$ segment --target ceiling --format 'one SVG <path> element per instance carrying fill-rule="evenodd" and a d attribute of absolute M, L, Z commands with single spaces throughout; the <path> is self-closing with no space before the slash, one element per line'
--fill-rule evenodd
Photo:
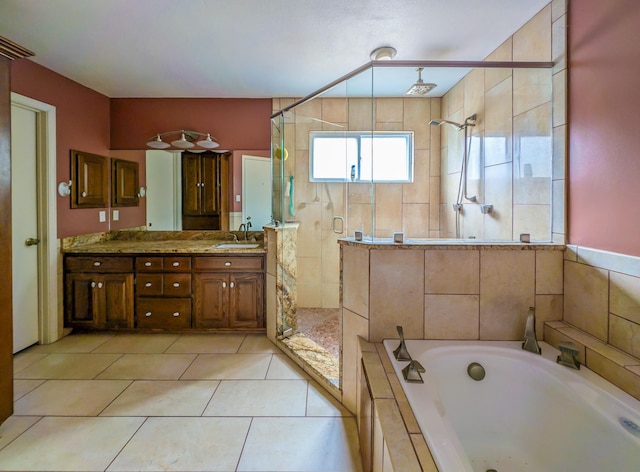
<path fill-rule="evenodd" d="M 389 44 L 398 50 L 395 60 L 482 60 L 547 4 L 549 0 L 138 0 L 0 0 L 0 34 L 35 53 L 33 61 L 109 97 L 199 97 L 244 98 L 297 97 L 305 96 L 370 61 L 370 51 Z M 437 97 L 458 80 L 456 74 L 426 70 L 423 74 L 424 82 L 438 82 Z M 415 69 L 402 78 L 402 88 L 406 89 L 417 80 Z"/>

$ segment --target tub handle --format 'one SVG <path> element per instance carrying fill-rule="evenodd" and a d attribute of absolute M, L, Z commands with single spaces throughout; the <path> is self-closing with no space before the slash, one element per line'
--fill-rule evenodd
<path fill-rule="evenodd" d="M 397 326 L 397 331 L 400 338 L 400 343 L 398 347 L 393 351 L 395 356 L 396 360 L 401 361 L 412 361 L 411 357 L 407 350 L 404 338 L 403 330 L 402 326 Z"/>
<path fill-rule="evenodd" d="M 426 372 L 425 368 L 416 360 L 412 360 L 402 371 L 405 381 L 411 383 L 425 383 L 420 374 Z"/>

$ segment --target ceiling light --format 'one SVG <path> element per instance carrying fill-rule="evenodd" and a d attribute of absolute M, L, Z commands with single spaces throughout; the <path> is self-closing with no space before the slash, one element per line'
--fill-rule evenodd
<path fill-rule="evenodd" d="M 191 149 L 197 146 L 204 149 L 211 149 L 219 147 L 219 145 L 211 135 L 210 133 L 205 133 L 189 130 L 176 130 L 157 134 L 146 143 L 149 147 L 156 149 L 166 149 L 172 146 L 181 149 Z M 168 142 L 162 139 L 172 135 L 179 136 L 179 139 Z M 203 137 L 195 143 L 194 142 L 198 137 Z"/>
<path fill-rule="evenodd" d="M 388 46 L 384 47 L 381 47 L 374 50 L 370 53 L 371 60 L 388 60 L 392 59 L 396 56 L 397 52 L 395 48 Z"/>
<path fill-rule="evenodd" d="M 433 83 L 424 83 L 421 77 L 421 73 L 424 68 L 421 67 L 416 69 L 418 73 L 418 81 L 413 85 L 409 89 L 406 93 L 406 95 L 425 95 L 438 86 Z"/>

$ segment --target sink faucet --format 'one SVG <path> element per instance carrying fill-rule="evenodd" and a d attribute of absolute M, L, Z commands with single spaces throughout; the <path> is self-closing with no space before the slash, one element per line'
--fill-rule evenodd
<path fill-rule="evenodd" d="M 527 316 L 525 329 L 524 340 L 522 345 L 522 349 L 537 354 L 541 354 L 541 349 L 538 344 L 535 331 L 535 307 L 530 307 L 529 312 Z"/>
<path fill-rule="evenodd" d="M 246 223 L 241 223 L 239 227 L 239 231 L 243 231 L 244 233 L 244 240 L 247 241 L 248 239 L 247 234 L 249 230 L 252 226 L 251 221 L 251 217 L 249 216 L 248 215 Z"/>

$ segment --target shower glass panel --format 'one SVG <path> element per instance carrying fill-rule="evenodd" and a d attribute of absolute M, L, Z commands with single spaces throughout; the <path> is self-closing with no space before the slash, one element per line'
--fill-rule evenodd
<path fill-rule="evenodd" d="M 529 233 L 532 241 L 551 241 L 552 169 L 562 169 L 563 162 L 553 163 L 552 71 L 550 63 L 510 63 L 489 65 L 471 62 L 446 64 L 416 61 L 378 61 L 362 67 L 302 100 L 280 100 L 280 110 L 272 118 L 274 218 L 284 225 L 295 225 L 295 244 L 282 246 L 282 259 L 290 261 L 295 269 L 281 275 L 292 284 L 278 293 L 278 333 L 284 343 L 301 357 L 310 352 L 313 359 L 304 359 L 334 386 L 340 386 L 339 358 L 340 354 L 340 238 L 353 239 L 355 231 L 363 231 L 364 242 L 391 243 L 394 233 L 402 232 L 407 243 L 439 239 L 473 239 L 481 241 L 518 241 L 521 233 Z M 424 95 L 405 94 L 416 82 L 419 67 L 423 81 L 436 86 Z M 402 137 L 407 146 L 386 147 L 389 142 Z M 331 372 L 322 369 L 331 364 Z"/>

